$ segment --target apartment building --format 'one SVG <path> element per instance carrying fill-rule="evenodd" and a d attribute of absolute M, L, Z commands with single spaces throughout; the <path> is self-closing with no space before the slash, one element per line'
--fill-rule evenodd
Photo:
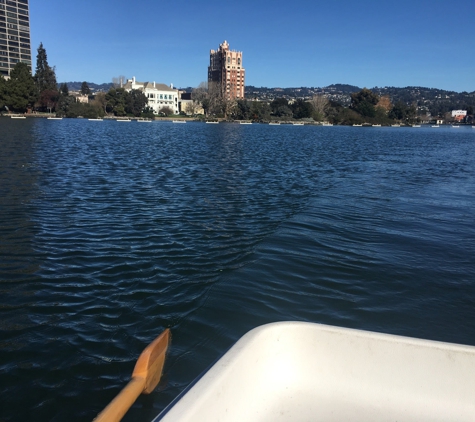
<path fill-rule="evenodd" d="M 230 50 L 228 42 L 224 41 L 217 50 L 210 50 L 210 64 L 208 68 L 208 84 L 210 88 L 214 85 L 219 89 L 224 98 L 229 100 L 234 99 L 244 99 L 245 75 L 245 70 L 242 61 L 242 52 Z"/>
<path fill-rule="evenodd" d="M 18 62 L 26 62 L 31 68 L 31 53 L 30 32 L 29 11 L 28 0 L 0 0 L 0 74 L 5 77 L 9 77 L 11 71 Z"/>

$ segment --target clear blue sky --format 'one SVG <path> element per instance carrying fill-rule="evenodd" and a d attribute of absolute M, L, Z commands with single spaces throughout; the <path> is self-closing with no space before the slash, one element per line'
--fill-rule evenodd
<path fill-rule="evenodd" d="M 99 83 L 109 82 L 116 76 L 136 77 L 140 81 L 154 81 L 182 87 L 195 86 L 206 80 L 210 49 L 215 49 L 226 39 L 232 48 L 243 52 L 243 64 L 246 70 L 246 85 L 273 87 L 321 87 L 336 83 L 346 83 L 362 87 L 387 86 L 425 86 L 457 91 L 475 91 L 475 55 L 474 50 L 475 0 L 458 2 L 442 0 L 344 0 L 322 1 L 243 0 L 239 2 L 209 0 L 205 1 L 115 0 L 30 0 L 32 51 L 35 60 L 39 43 L 44 42 L 50 66 L 55 66 L 58 81 L 85 81 Z"/>

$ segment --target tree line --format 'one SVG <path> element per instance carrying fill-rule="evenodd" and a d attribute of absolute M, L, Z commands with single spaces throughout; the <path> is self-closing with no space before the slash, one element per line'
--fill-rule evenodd
<path fill-rule="evenodd" d="M 127 115 L 149 117 L 153 116 L 153 110 L 147 107 L 148 100 L 144 94 L 138 90 L 127 91 L 122 88 L 113 87 L 107 93 L 101 92 L 97 94 L 89 102 L 91 91 L 86 81 L 81 84 L 80 94 L 85 98 L 89 98 L 87 102 L 81 102 L 74 96 L 70 94 L 66 82 L 58 86 L 56 77 L 55 68 L 49 65 L 46 50 L 41 42 L 37 50 L 36 70 L 33 76 L 30 67 L 25 63 L 20 62 L 11 70 L 9 80 L 0 75 L 0 112 L 11 112 L 16 113 L 39 112 L 53 113 L 61 117 L 81 117 L 91 118 L 102 117 L 106 114 L 112 114 L 116 116 L 123 116 Z"/>

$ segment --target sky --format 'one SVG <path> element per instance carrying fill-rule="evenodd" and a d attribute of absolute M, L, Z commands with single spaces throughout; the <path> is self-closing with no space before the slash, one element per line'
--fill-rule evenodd
<path fill-rule="evenodd" d="M 400 87 L 419 86 L 456 91 L 475 92 L 475 76 L 474 31 L 475 1 L 458 2 L 442 0 L 336 0 L 330 1 L 312 0 L 242 0 L 238 2 L 209 0 L 199 1 L 180 0 L 175 2 L 159 0 L 29 0 L 33 67 L 40 42 L 45 46 L 50 66 L 55 66 L 58 82 L 83 81 L 107 84 L 120 75 L 140 81 L 154 81 L 177 87 L 195 87 L 207 79 L 210 52 L 227 39 L 231 49 L 243 52 L 243 66 L 246 71 L 246 85 L 261 87 L 322 87 L 339 83 L 371 88 L 390 86 Z"/>

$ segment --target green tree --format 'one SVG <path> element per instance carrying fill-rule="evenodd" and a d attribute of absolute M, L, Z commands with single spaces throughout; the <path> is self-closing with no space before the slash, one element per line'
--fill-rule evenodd
<path fill-rule="evenodd" d="M 142 112 L 140 116 L 141 117 L 143 118 L 154 119 L 155 115 L 154 113 L 154 109 L 152 107 L 146 106 Z"/>
<path fill-rule="evenodd" d="M 272 113 L 273 114 L 277 116 L 280 116 L 279 110 L 283 110 L 282 107 L 286 107 L 290 112 L 290 108 L 288 108 L 288 103 L 287 99 L 283 98 L 275 98 L 271 103 L 270 105 Z"/>
<path fill-rule="evenodd" d="M 416 116 L 417 112 L 415 105 L 409 106 L 403 101 L 397 101 L 392 108 L 388 114 L 388 117 L 395 120 L 409 122 L 407 123 L 412 123 L 416 120 Z"/>
<path fill-rule="evenodd" d="M 239 120 L 247 120 L 250 118 L 251 108 L 247 100 L 243 99 L 239 99 L 241 100 L 237 100 L 236 107 L 236 119 Z"/>
<path fill-rule="evenodd" d="M 122 88 L 111 88 L 105 96 L 106 104 L 105 108 L 107 112 L 111 112 L 117 116 L 124 116 L 128 114 L 136 116 L 140 116 L 148 103 L 147 98 L 143 92 L 139 90 L 132 90 L 129 92 Z"/>
<path fill-rule="evenodd" d="M 250 114 L 252 120 L 261 121 L 266 121 L 270 120 L 271 110 L 271 109 L 268 103 L 264 102 L 257 101 L 253 101 L 251 104 Z"/>
<path fill-rule="evenodd" d="M 91 93 L 91 91 L 86 81 L 82 82 L 82 83 L 80 91 L 82 95 L 90 95 Z"/>
<path fill-rule="evenodd" d="M 376 115 L 376 111 L 375 107 L 379 101 L 379 96 L 375 94 L 370 90 L 364 87 L 361 91 L 351 94 L 351 109 L 352 109 L 360 114 L 365 117 L 373 117 Z"/>
<path fill-rule="evenodd" d="M 126 91 L 124 94 L 125 98 L 125 103 L 126 105 L 125 110 L 127 114 L 131 114 L 135 116 L 140 116 L 142 112 L 148 103 L 148 99 L 142 91 L 138 90 L 132 90 L 129 92 Z"/>
<path fill-rule="evenodd" d="M 70 112 L 72 108 L 74 108 L 75 102 L 76 104 L 76 99 L 72 96 L 66 96 L 62 95 L 58 101 L 56 108 L 56 114 L 61 117 L 70 115 Z"/>
<path fill-rule="evenodd" d="M 62 83 L 60 87 L 60 92 L 62 96 L 68 96 L 69 94 L 69 89 L 67 84 L 66 83 Z"/>
<path fill-rule="evenodd" d="M 292 110 L 287 106 L 279 106 L 274 114 L 275 116 L 280 117 L 284 119 L 291 119 L 293 116 Z"/>
<path fill-rule="evenodd" d="M 10 74 L 10 80 L 7 81 L 7 94 L 8 106 L 14 111 L 21 112 L 25 112 L 34 105 L 38 97 L 34 79 L 31 74 L 30 67 L 24 63 L 20 62 L 15 65 Z"/>
<path fill-rule="evenodd" d="M 5 106 L 7 106 L 7 82 L 4 78 L 3 75 L 0 75 L 0 113 L 6 110 Z"/>
<path fill-rule="evenodd" d="M 388 115 L 392 119 L 401 121 L 405 119 L 406 117 L 408 107 L 407 106 L 405 102 L 401 101 L 397 101 L 394 105 L 390 111 Z"/>
<path fill-rule="evenodd" d="M 313 109 L 312 105 L 308 102 L 306 102 L 302 99 L 298 99 L 293 103 L 292 103 L 290 107 L 293 113 L 294 118 L 299 119 L 306 118 L 310 118 L 312 117 Z"/>
<path fill-rule="evenodd" d="M 46 50 L 41 42 L 37 50 L 36 69 L 35 76 L 35 80 L 39 94 L 46 90 L 57 90 L 57 83 L 56 76 L 54 68 L 50 67 L 48 63 Z"/>
<path fill-rule="evenodd" d="M 106 111 L 113 114 L 117 116 L 121 116 L 125 115 L 125 89 L 121 88 L 111 88 L 106 95 L 106 100 L 107 102 L 106 107 Z"/>
<path fill-rule="evenodd" d="M 362 116 L 358 113 L 350 108 L 346 108 L 342 105 L 337 102 L 330 100 L 326 112 L 328 121 L 334 124 L 350 125 L 357 124 L 362 124 L 364 121 Z"/>

